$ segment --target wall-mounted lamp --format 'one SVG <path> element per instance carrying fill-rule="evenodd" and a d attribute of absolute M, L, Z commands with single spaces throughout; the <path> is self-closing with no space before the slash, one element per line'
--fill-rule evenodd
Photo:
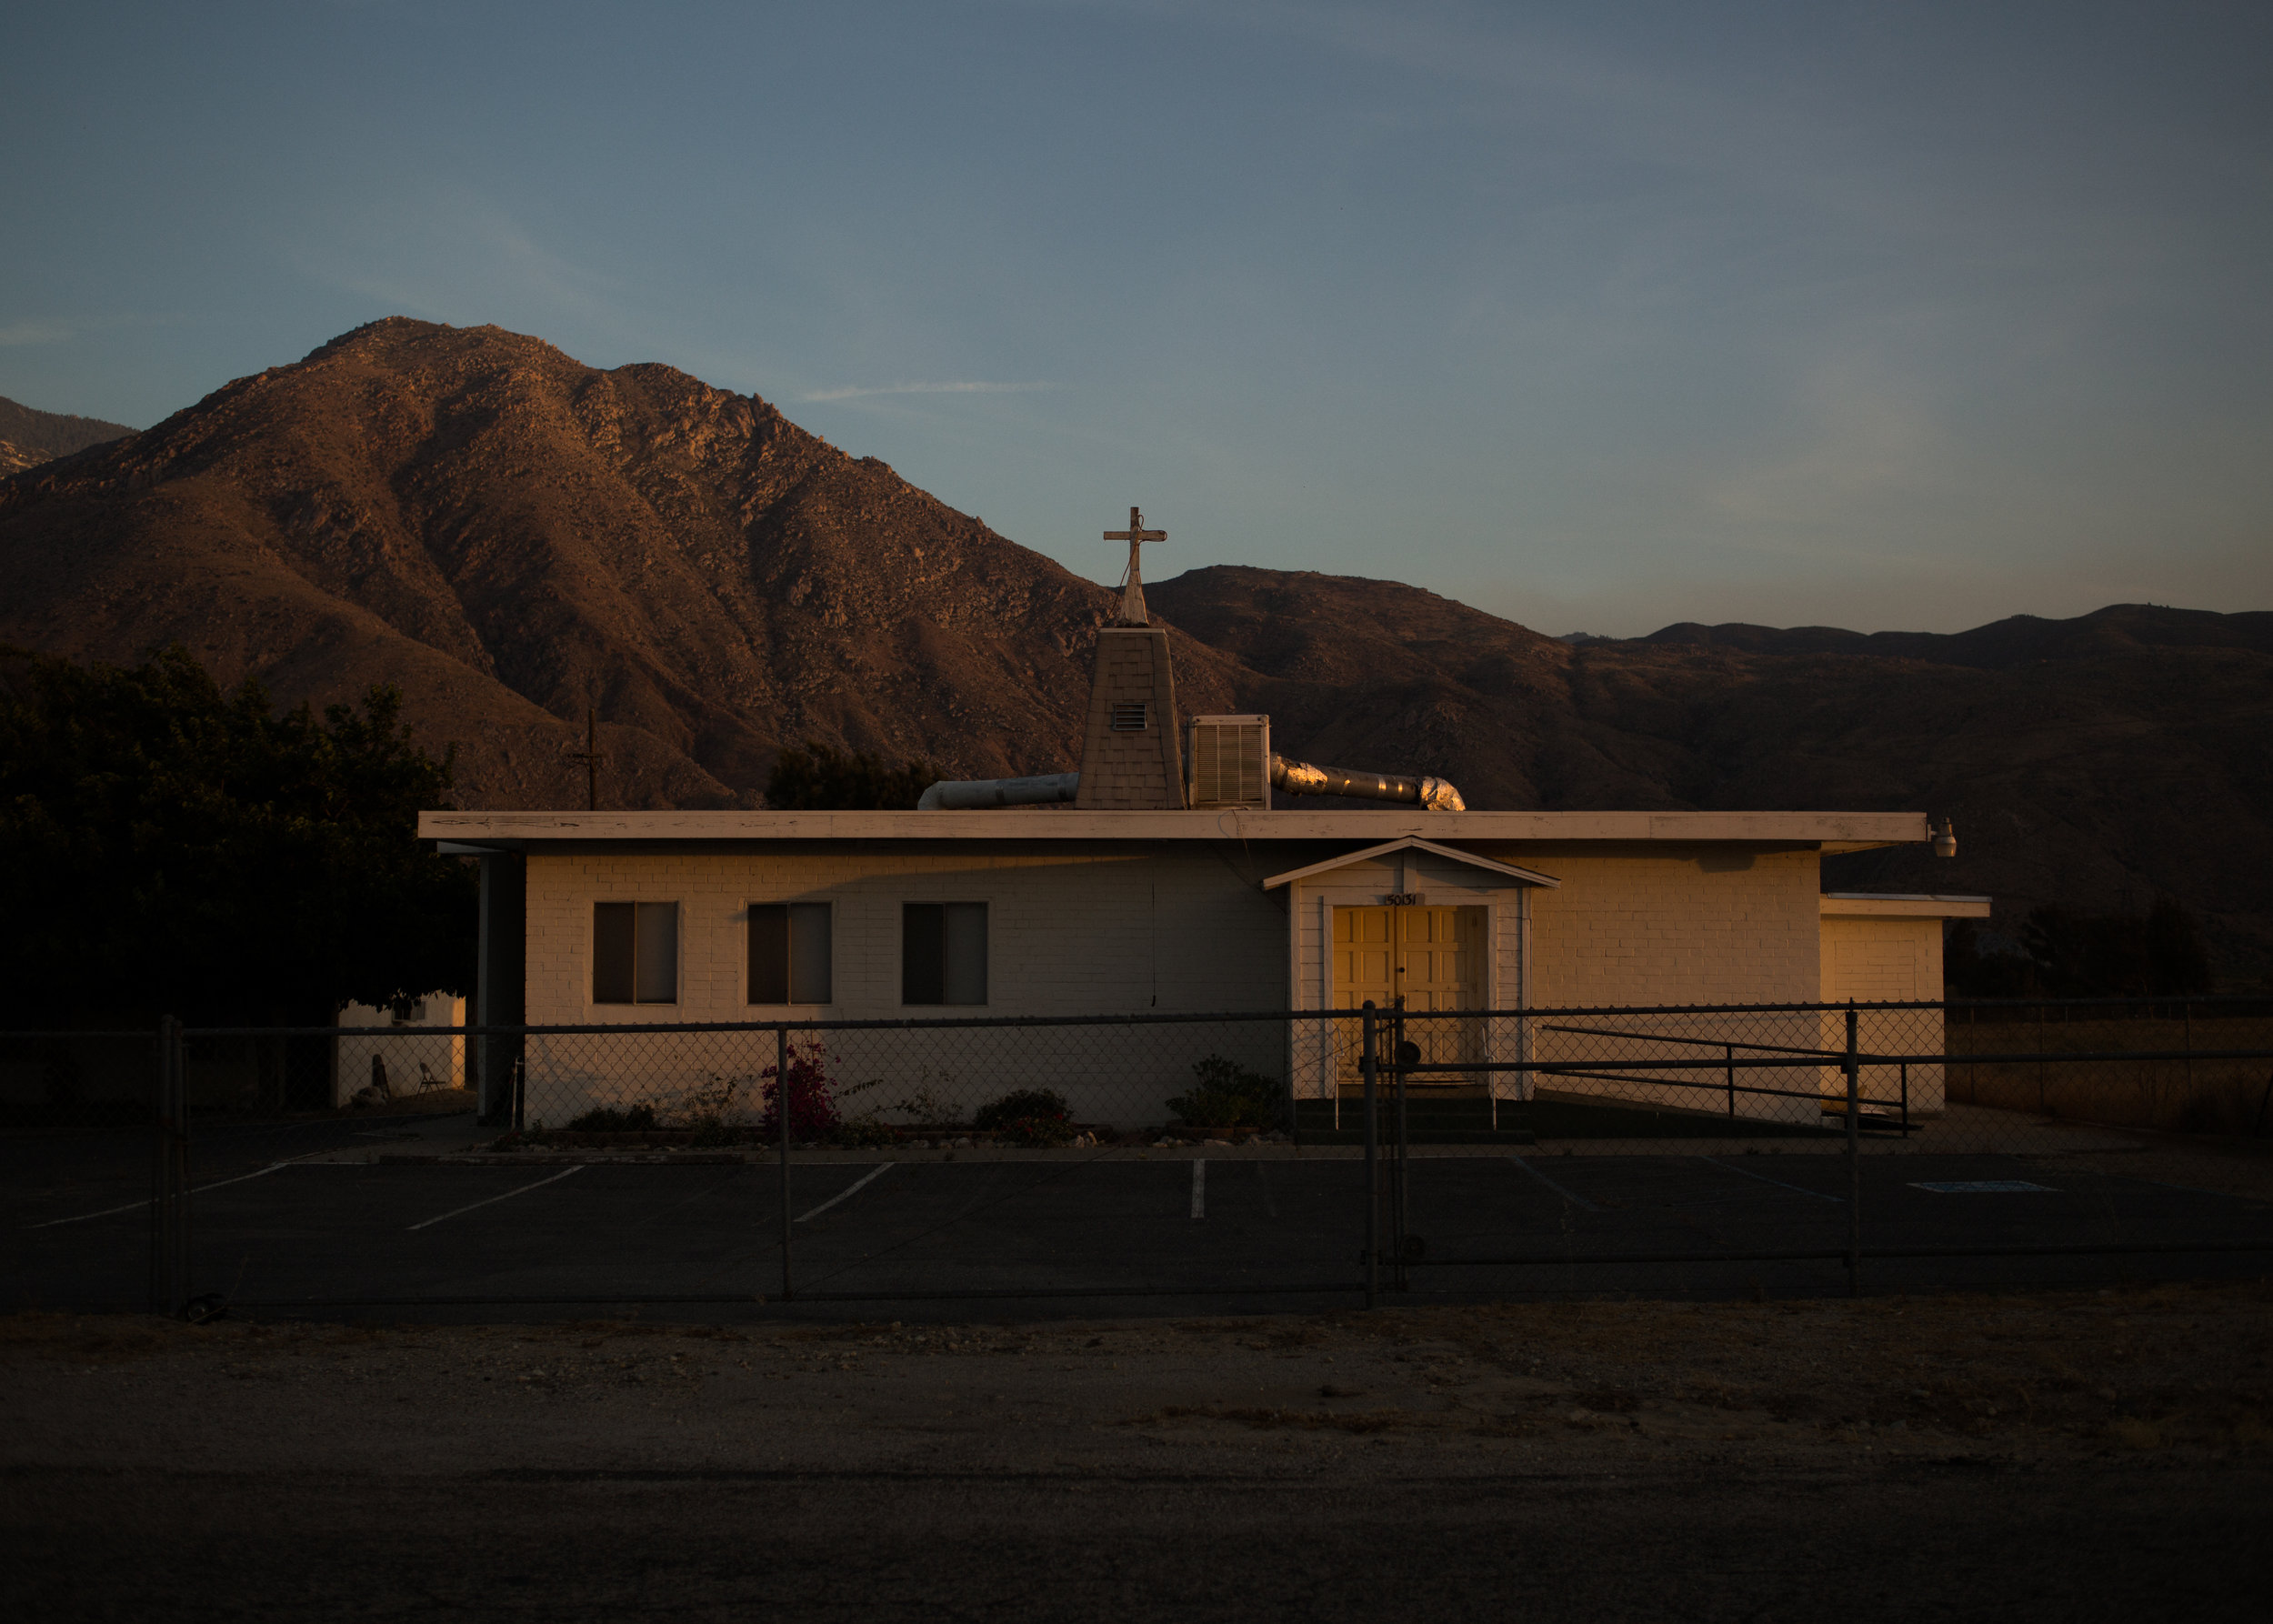
<path fill-rule="evenodd" d="M 1953 858 L 1958 851 L 1953 821 L 1946 818 L 1940 825 L 1931 828 L 1931 845 L 1935 857 L 1942 858 Z"/>

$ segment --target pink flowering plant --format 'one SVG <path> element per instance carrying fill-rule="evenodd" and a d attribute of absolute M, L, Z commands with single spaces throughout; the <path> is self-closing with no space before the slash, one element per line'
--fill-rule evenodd
<path fill-rule="evenodd" d="M 836 1138 L 843 1125 L 832 1085 L 826 1074 L 821 1044 L 816 1041 L 806 1047 L 790 1045 L 786 1070 L 789 1120 L 793 1140 Z M 782 1088 L 776 1066 L 768 1066 L 759 1073 L 764 1108 L 759 1125 L 760 1136 L 769 1142 L 779 1138 Z"/>

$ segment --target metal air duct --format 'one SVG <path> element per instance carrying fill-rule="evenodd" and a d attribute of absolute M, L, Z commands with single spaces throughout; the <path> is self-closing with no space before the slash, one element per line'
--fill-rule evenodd
<path fill-rule="evenodd" d="M 1355 772 L 1289 760 L 1275 753 L 1268 757 L 1272 787 L 1293 795 L 1327 795 L 1417 805 L 1426 810 L 1457 812 L 1467 810 L 1457 787 L 1440 777 L 1394 776 Z"/>
<path fill-rule="evenodd" d="M 1274 753 L 1268 758 L 1271 785 L 1291 795 L 1332 796 L 1420 806 L 1424 810 L 1455 812 L 1467 810 L 1457 786 L 1434 776 L 1415 777 L 1359 773 L 1289 760 Z M 937 782 L 928 787 L 917 803 L 920 810 L 969 810 L 1074 802 L 1078 792 L 1078 773 L 1020 778 Z"/>
<path fill-rule="evenodd" d="M 1070 773 L 1051 776 L 987 780 L 936 782 L 927 787 L 917 803 L 920 810 L 987 809 L 1010 807 L 1073 802 L 1078 790 L 1079 774 Z"/>

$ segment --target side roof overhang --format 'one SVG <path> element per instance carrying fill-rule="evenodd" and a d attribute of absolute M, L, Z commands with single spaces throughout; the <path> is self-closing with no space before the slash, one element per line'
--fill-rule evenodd
<path fill-rule="evenodd" d="M 1561 880 L 1537 871 L 1494 860 L 1414 837 L 1407 837 L 1326 859 L 1267 878 L 1261 887 L 1267 890 L 1406 849 L 1423 851 L 1449 861 L 1497 875 L 1518 884 L 1557 888 Z"/>
<path fill-rule="evenodd" d="M 1819 897 L 1819 913 L 1822 917 L 1887 917 L 1985 918 L 1991 917 L 1993 900 L 1989 896 L 1949 894 L 1827 893 Z"/>

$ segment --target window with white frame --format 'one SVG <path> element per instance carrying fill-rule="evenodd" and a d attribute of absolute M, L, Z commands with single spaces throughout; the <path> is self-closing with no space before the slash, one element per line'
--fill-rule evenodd
<path fill-rule="evenodd" d="M 979 902 L 912 903 L 903 905 L 902 998 L 903 1005 L 986 1005 L 988 997 L 987 904 Z"/>
<path fill-rule="evenodd" d="M 828 903 L 752 904 L 748 911 L 748 1002 L 754 1005 L 825 1005 L 833 1002 L 833 909 Z"/>
<path fill-rule="evenodd" d="M 673 902 L 599 902 L 595 904 L 593 943 L 593 1003 L 605 1005 L 673 1004 L 677 1002 L 678 903 Z"/>

